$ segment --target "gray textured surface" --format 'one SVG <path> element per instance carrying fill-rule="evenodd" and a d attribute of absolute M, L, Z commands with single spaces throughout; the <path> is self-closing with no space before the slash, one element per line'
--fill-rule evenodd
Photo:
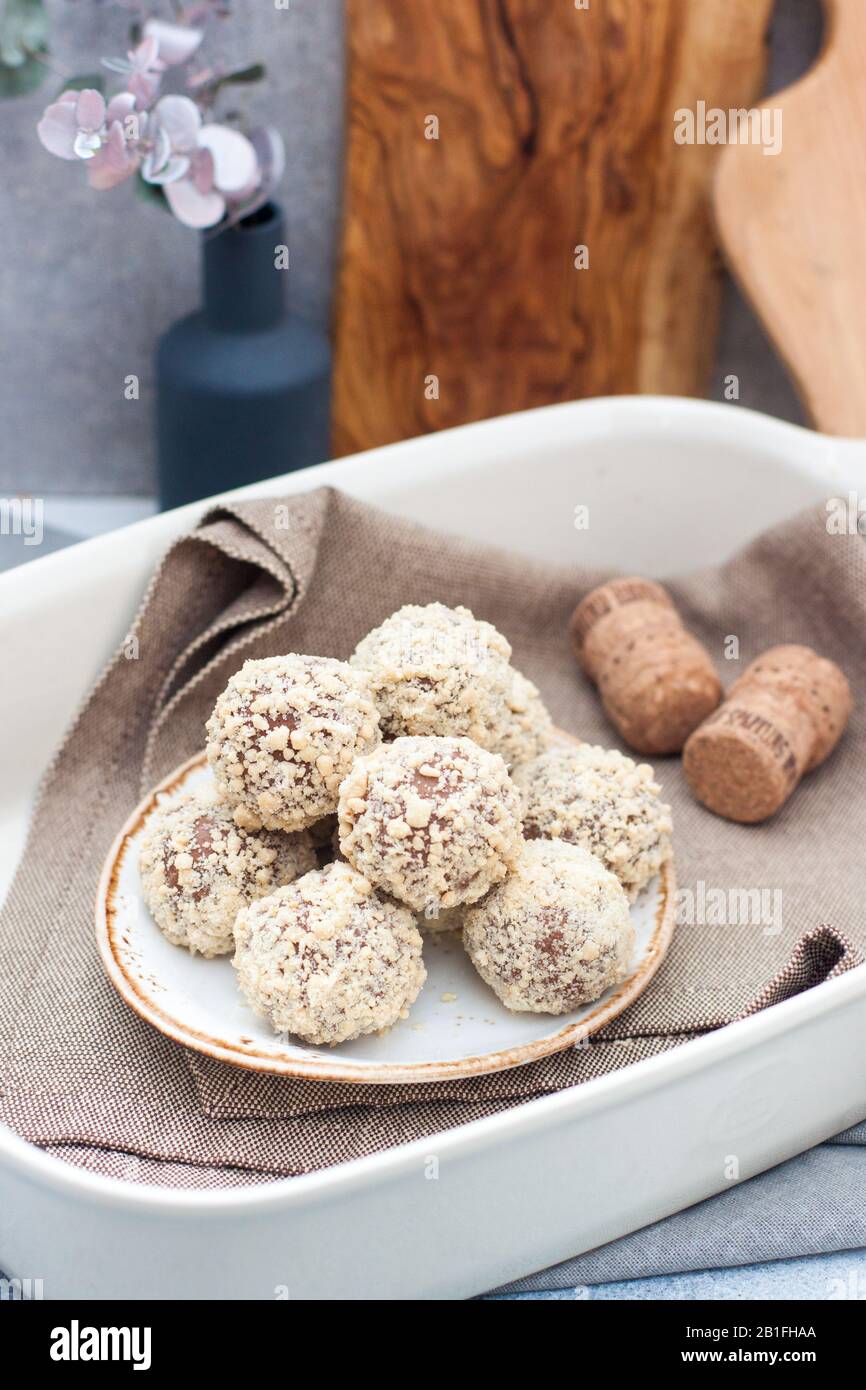
<path fill-rule="evenodd" d="M 147 494 L 153 487 L 152 358 L 156 337 L 178 316 L 196 306 L 198 295 L 198 238 L 168 215 L 140 203 L 131 182 L 105 194 L 89 191 L 82 167 L 50 157 L 37 142 L 34 124 L 63 81 L 51 75 L 36 94 L 0 105 L 0 223 L 4 253 L 0 261 L 0 293 L 5 327 L 0 349 L 0 490 Z M 287 171 L 283 190 L 292 248 L 291 293 L 297 311 L 324 323 L 328 315 L 343 125 L 341 0 L 292 0 L 289 11 L 275 9 L 269 0 L 234 0 L 234 16 L 220 29 L 228 57 L 266 60 L 269 78 L 257 87 L 234 89 L 251 112 L 278 125 L 287 143 Z M 72 73 L 93 72 L 99 58 L 125 52 L 128 14 L 107 4 L 48 0 L 53 26 L 53 56 Z M 124 400 L 124 376 L 139 374 L 141 400 Z"/>
<path fill-rule="evenodd" d="M 0 106 L 0 224 L 3 234 L 0 287 L 5 329 L 0 346 L 0 492 L 149 494 L 153 489 L 151 353 L 160 331 L 198 301 L 196 237 L 167 216 L 138 204 L 131 185 L 98 196 L 87 189 L 82 170 L 48 156 L 36 142 L 34 124 L 57 85 L 52 77 L 35 95 Z M 251 99 L 251 109 L 277 122 L 289 145 L 285 195 L 292 247 L 291 293 L 297 310 L 325 324 L 328 316 L 342 159 L 343 93 L 342 50 L 342 0 L 291 0 L 289 12 L 276 10 L 268 0 L 234 0 L 235 16 L 223 30 L 236 57 L 267 59 L 270 77 Z M 716 370 L 709 394 L 721 400 L 727 373 L 740 377 L 740 403 L 799 420 L 799 408 L 786 376 L 755 320 L 732 286 L 727 286 Z M 48 0 L 53 17 L 55 56 L 73 72 L 93 69 L 94 57 L 124 51 L 125 18 L 120 10 L 88 0 Z M 820 0 L 779 0 L 772 33 L 770 90 L 779 89 L 808 67 L 819 45 Z M 140 375 L 141 400 L 123 400 L 123 377 L 130 372 Z"/>
<path fill-rule="evenodd" d="M 487 1296 L 488 1301 L 518 1300 L 589 1301 L 769 1301 L 787 1302 L 792 1300 L 823 1301 L 861 1300 L 866 1298 L 866 1250 L 853 1250 L 837 1254 L 759 1264 L 732 1269 L 715 1269 L 668 1276 L 541 1292 Z"/>

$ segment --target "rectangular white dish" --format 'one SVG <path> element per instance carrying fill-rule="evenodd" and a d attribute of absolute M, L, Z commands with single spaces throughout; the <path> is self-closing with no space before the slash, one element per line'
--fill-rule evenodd
<path fill-rule="evenodd" d="M 736 1152 L 744 1179 L 861 1119 L 866 1111 L 866 966 L 816 990 L 663 1056 L 438 1137 L 306 1177 L 220 1194 L 167 1191 L 100 1179 L 50 1158 L 0 1128 L 0 1268 L 18 1277 L 44 1280 L 45 1297 L 233 1297 L 352 1298 L 463 1297 L 588 1249 L 724 1188 L 726 1155 Z M 866 489 L 866 444 L 823 437 L 728 405 L 644 397 L 572 403 L 419 439 L 245 489 L 246 495 L 280 495 L 328 483 L 420 522 L 536 556 L 580 565 L 621 567 L 662 577 L 720 561 L 750 537 L 811 502 Z M 39 776 L 81 700 L 128 627 L 151 571 L 170 540 L 196 522 L 203 503 L 119 531 L 0 576 L 0 627 L 6 659 L 0 701 L 3 727 L 17 732 L 6 744 L 0 804 L 0 884 L 5 892 L 24 841 L 27 819 Z M 575 530 L 574 511 L 589 506 L 590 528 Z M 439 1159 L 437 1180 L 425 1178 L 431 1154 Z"/>

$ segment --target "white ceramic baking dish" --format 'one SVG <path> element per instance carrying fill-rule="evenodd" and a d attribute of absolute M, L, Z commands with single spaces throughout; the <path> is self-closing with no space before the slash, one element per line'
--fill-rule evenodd
<path fill-rule="evenodd" d="M 467 1296 L 600 1244 L 724 1188 L 727 1155 L 736 1152 L 744 1179 L 861 1119 L 866 1111 L 866 965 L 821 988 L 657 1058 L 443 1135 L 317 1174 L 224 1194 L 180 1193 L 97 1178 L 49 1157 L 0 1128 L 0 1267 L 21 1278 L 42 1279 L 45 1297 L 262 1298 L 442 1298 Z M 548 559 L 625 568 L 662 577 L 722 560 L 744 541 L 808 503 L 866 489 L 866 443 L 834 440 L 728 405 L 645 397 L 574 402 L 419 439 L 245 489 L 246 495 L 282 494 L 329 483 L 418 521 Z M 0 727 L 17 731 L 5 741 L 0 813 L 0 881 L 6 888 L 23 843 L 29 806 L 47 758 L 108 655 L 124 634 L 150 572 L 169 540 L 193 524 L 204 508 L 198 504 L 94 540 L 0 577 L 0 633 L 5 659 L 0 698 Z M 574 529 L 574 509 L 589 506 L 589 530 Z M 438 1157 L 438 1180 L 429 1180 L 428 1156 Z"/>

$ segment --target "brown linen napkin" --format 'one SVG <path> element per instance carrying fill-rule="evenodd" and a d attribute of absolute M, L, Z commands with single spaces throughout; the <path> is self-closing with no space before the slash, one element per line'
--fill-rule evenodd
<path fill-rule="evenodd" d="M 855 689 L 855 715 L 842 744 L 770 824 L 748 828 L 720 821 L 691 799 L 676 759 L 659 762 L 658 772 L 673 806 L 682 920 L 665 966 L 641 1000 L 586 1045 L 507 1073 L 423 1087 L 340 1086 L 255 1075 L 185 1052 L 135 1017 L 107 986 L 93 942 L 92 905 L 100 867 L 114 834 L 142 792 L 203 744 L 203 721 L 227 678 L 245 658 L 293 649 L 345 657 L 367 630 L 404 602 L 464 603 L 508 635 L 516 664 L 539 684 L 558 724 L 586 739 L 612 745 L 618 741 L 569 651 L 566 622 L 577 599 L 604 574 L 546 565 L 436 534 L 325 489 L 304 496 L 242 503 L 210 514 L 193 534 L 175 543 L 148 590 L 133 633 L 103 675 L 46 776 L 28 846 L 0 922 L 0 1119 L 36 1143 L 90 1167 L 144 1181 L 207 1187 L 314 1169 L 446 1129 L 669 1049 L 857 963 L 866 941 L 859 882 L 866 823 L 866 550 L 862 536 L 828 536 L 823 511 L 806 514 L 763 536 L 727 566 L 670 586 L 685 618 L 716 656 L 726 682 L 764 647 L 779 641 L 805 641 L 840 663 Z M 739 638 L 739 662 L 722 659 L 724 638 Z"/>

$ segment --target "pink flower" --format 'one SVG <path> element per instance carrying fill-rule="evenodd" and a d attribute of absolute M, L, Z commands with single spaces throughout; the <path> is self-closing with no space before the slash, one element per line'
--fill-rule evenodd
<path fill-rule="evenodd" d="M 161 76 L 167 64 L 159 58 L 159 44 L 155 37 L 146 35 L 135 49 L 128 52 L 126 59 L 118 58 L 105 58 L 101 61 L 109 70 L 123 74 L 127 79 L 126 86 L 142 107 L 148 106 L 154 99 L 158 90 Z"/>
<path fill-rule="evenodd" d="M 261 177 L 255 150 L 251 142 L 237 130 L 217 124 L 203 124 L 200 110 L 188 96 L 170 94 L 162 97 L 149 114 L 142 139 L 141 175 L 147 182 L 161 186 L 172 212 L 185 225 L 202 228 L 214 225 L 226 214 L 227 199 L 240 197 L 250 186 L 257 187 Z"/>
<path fill-rule="evenodd" d="M 135 99 L 131 93 L 120 93 L 108 105 L 106 115 L 107 135 L 98 151 L 88 166 L 88 183 L 95 189 L 101 191 L 117 186 L 136 172 L 141 161 L 139 146 L 143 125 L 148 121 L 146 113 L 135 113 Z"/>
<path fill-rule="evenodd" d="M 148 19 L 144 25 L 143 36 L 156 40 L 159 58 L 166 66 L 173 66 L 185 63 L 199 47 L 203 39 L 203 30 L 183 25 L 171 23 L 157 19 Z"/>
<path fill-rule="evenodd" d="M 101 94 L 93 88 L 80 91 L 65 91 L 57 102 L 47 108 L 37 126 L 37 133 L 42 144 L 51 153 L 63 159 L 92 159 L 100 148 L 107 133 L 105 128 L 106 104 Z"/>
<path fill-rule="evenodd" d="M 110 189 L 137 174 L 148 183 L 162 189 L 168 206 L 181 223 L 194 228 L 210 228 L 226 218 L 236 220 L 263 203 L 279 177 L 285 160 L 281 141 L 274 131 L 254 130 L 249 138 L 231 126 L 204 121 L 218 86 L 224 81 L 253 80 L 259 70 L 256 66 L 225 75 L 219 70 L 206 73 L 186 78 L 189 95 L 171 94 L 158 97 L 161 78 L 167 67 L 188 64 L 204 38 L 197 21 L 222 7 L 226 0 L 201 0 L 199 6 L 180 12 L 183 22 L 146 19 L 139 44 L 123 58 L 102 59 L 106 67 L 125 76 L 127 88 L 108 103 L 97 89 L 68 90 L 46 108 L 36 130 L 45 149 L 60 158 L 86 161 L 90 186 L 98 190 Z"/>
<path fill-rule="evenodd" d="M 59 101 L 48 107 L 37 127 L 40 140 L 48 151 L 64 159 L 81 159 L 87 161 L 89 182 L 95 189 L 105 189 L 121 182 L 135 171 L 139 161 L 134 149 L 138 131 L 128 124 L 134 116 L 135 98 L 129 91 L 116 95 L 107 106 L 101 94 L 93 89 L 85 89 L 81 92 L 65 91 Z"/>
<path fill-rule="evenodd" d="M 191 158 L 197 148 L 201 123 L 201 114 L 192 99 L 181 95 L 167 95 L 160 99 L 152 111 L 146 132 L 147 148 L 142 165 L 142 176 L 148 183 L 164 185 L 174 182 L 188 172 Z"/>
<path fill-rule="evenodd" d="M 238 131 L 218 124 L 209 124 L 200 127 L 197 151 L 192 159 L 188 176 L 166 185 L 164 192 L 173 213 L 185 225 L 196 228 L 205 228 L 216 225 L 225 216 L 229 199 L 237 199 L 251 184 L 258 185 L 259 175 L 255 151 L 250 141 Z"/>

